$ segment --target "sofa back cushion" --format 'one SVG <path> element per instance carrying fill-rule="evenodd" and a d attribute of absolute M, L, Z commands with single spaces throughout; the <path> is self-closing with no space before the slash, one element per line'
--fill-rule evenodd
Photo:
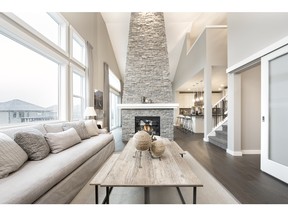
<path fill-rule="evenodd" d="M 5 177 L 9 175 L 10 173 L 15 171 L 19 169 L 24 163 L 26 160 L 27 162 L 28 157 L 24 150 L 13 140 L 7 135 L 2 133 L 0 133 L 0 179 Z"/>
<path fill-rule="evenodd" d="M 68 130 L 56 133 L 49 133 L 45 134 L 45 138 L 50 147 L 52 153 L 57 153 L 62 151 L 72 146 L 81 142 L 81 139 L 78 134 L 74 128 L 73 128 L 68 129 Z"/>
<path fill-rule="evenodd" d="M 27 129 L 33 129 L 31 128 L 39 130 L 43 135 L 47 132 L 46 131 L 43 125 L 44 124 L 35 124 L 37 125 L 25 126 L 19 126 L 21 125 L 7 129 L 1 129 L 0 132 L 1 132 L 9 136 L 13 140 L 16 133 Z"/>
<path fill-rule="evenodd" d="M 22 129 L 24 130 L 15 134 L 14 140 L 27 154 L 29 159 L 32 160 L 41 160 L 47 156 L 50 152 L 50 148 L 45 139 L 43 134 L 38 130 L 36 129 L 31 128 L 29 129 Z"/>
<path fill-rule="evenodd" d="M 72 128 L 74 128 L 82 140 L 86 139 L 91 137 L 88 132 L 86 127 L 84 121 L 78 121 L 76 122 L 70 122 L 64 123 L 63 128 L 65 130 Z"/>
<path fill-rule="evenodd" d="M 63 130 L 63 123 L 55 123 L 51 124 L 52 123 L 48 124 L 44 124 L 44 127 L 47 133 L 55 133 L 62 132 Z"/>

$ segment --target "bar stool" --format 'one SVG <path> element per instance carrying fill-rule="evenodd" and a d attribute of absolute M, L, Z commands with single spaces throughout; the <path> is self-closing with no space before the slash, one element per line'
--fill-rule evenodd
<path fill-rule="evenodd" d="M 184 126 L 185 132 L 193 132 L 192 123 L 192 117 L 190 116 L 185 116 L 184 122 Z"/>
<path fill-rule="evenodd" d="M 179 115 L 178 117 L 177 115 L 177 119 L 176 124 L 179 128 L 180 129 L 184 128 L 183 127 L 184 121 L 184 116 L 183 115 Z"/>

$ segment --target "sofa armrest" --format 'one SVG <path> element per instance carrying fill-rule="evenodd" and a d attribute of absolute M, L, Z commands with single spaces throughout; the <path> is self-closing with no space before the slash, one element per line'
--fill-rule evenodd
<path fill-rule="evenodd" d="M 103 129 L 99 129 L 98 128 L 99 134 L 103 134 L 108 133 L 108 129 L 106 128 L 101 128 Z"/>

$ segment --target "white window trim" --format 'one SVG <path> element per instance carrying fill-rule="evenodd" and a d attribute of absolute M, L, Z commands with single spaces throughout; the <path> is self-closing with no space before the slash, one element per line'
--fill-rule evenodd
<path fill-rule="evenodd" d="M 86 50 L 85 52 L 86 48 L 87 50 L 85 40 L 81 37 L 79 33 L 70 25 L 69 27 L 70 29 L 70 59 L 73 60 L 73 63 L 76 64 L 84 69 L 86 68 L 85 64 L 86 60 Z M 73 57 L 73 37 L 74 39 L 73 35 L 77 36 L 76 37 L 77 42 L 79 42 L 79 44 L 82 44 L 84 48 L 84 54 L 83 52 L 84 58 L 85 63 L 84 61 L 84 63 L 80 62 L 80 61 Z"/>
<path fill-rule="evenodd" d="M 65 44 L 64 47 L 62 45 L 60 46 L 56 44 L 47 38 L 32 27 L 24 21 L 12 13 L 4 13 L 5 15 L 18 24 L 23 27 L 30 32 L 30 33 L 46 43 L 61 53 L 66 56 L 69 56 L 68 51 L 68 26 L 69 24 L 63 16 L 59 14 L 53 13 L 48 13 L 51 17 L 52 18 L 61 25 L 63 26 L 61 29 L 61 34 L 65 34 L 65 36 L 61 37 L 64 41 L 63 43 Z M 66 34 L 63 32 L 66 30 Z"/>
<path fill-rule="evenodd" d="M 40 54 L 50 59 L 51 60 L 61 64 L 68 64 L 68 59 L 63 57 L 55 52 L 54 52 L 42 43 L 37 40 L 31 35 L 29 35 L 25 33 L 18 28 L 10 22 L 3 18 L 1 20 L 1 13 L 0 16 L 0 32 L 2 33 L 9 38 L 16 41 L 17 42 Z"/>
<path fill-rule="evenodd" d="M 85 86 L 82 87 L 81 89 L 82 91 L 82 97 L 78 95 L 74 95 L 73 90 L 73 73 L 76 73 L 83 77 L 84 84 L 85 85 L 85 73 L 84 69 L 72 63 L 70 63 L 70 80 L 70 97 L 69 95 L 70 101 L 70 120 L 73 120 L 73 97 L 81 98 L 83 101 L 82 110 L 83 108 L 83 115 L 84 113 L 85 103 L 86 99 L 85 90 Z"/>

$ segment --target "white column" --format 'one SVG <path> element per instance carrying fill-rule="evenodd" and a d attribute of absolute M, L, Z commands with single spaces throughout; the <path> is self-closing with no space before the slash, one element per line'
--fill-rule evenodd
<path fill-rule="evenodd" d="M 228 145 L 226 151 L 230 154 L 236 156 L 242 156 L 241 141 L 241 74 L 229 73 L 228 76 Z"/>
<path fill-rule="evenodd" d="M 212 74 L 212 70 L 211 66 L 207 66 L 207 64 L 204 69 L 204 136 L 203 140 L 206 142 L 209 142 L 208 135 L 212 130 L 212 102 L 211 104 L 212 98 L 212 89 L 211 84 Z"/>

